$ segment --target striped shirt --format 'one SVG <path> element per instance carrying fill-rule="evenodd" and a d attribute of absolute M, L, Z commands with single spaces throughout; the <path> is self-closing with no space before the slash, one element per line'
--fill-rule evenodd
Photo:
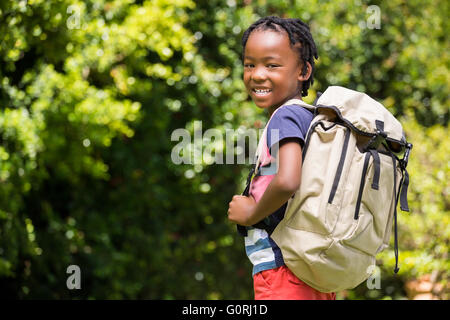
<path fill-rule="evenodd" d="M 269 122 L 266 136 L 261 137 L 263 140 L 263 150 L 261 151 L 260 160 L 262 166 L 267 165 L 275 160 L 271 153 L 271 148 L 282 140 L 288 138 L 298 138 L 303 148 L 306 135 L 313 116 L 310 111 L 297 105 L 285 105 L 276 110 Z M 252 227 L 247 227 L 247 235 L 245 238 L 245 247 L 247 255 L 253 266 L 253 275 L 261 271 L 275 268 L 284 265 L 282 254 L 280 249 L 265 230 Z M 275 172 L 268 172 L 255 176 L 252 181 L 250 187 L 249 194 L 253 196 L 256 202 L 259 202 L 267 187 L 275 176 Z M 272 221 L 275 221 L 275 226 L 283 219 L 287 203 L 271 214 Z"/>

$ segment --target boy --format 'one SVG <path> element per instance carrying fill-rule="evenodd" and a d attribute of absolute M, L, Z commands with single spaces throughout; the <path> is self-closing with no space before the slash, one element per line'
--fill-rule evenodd
<path fill-rule="evenodd" d="M 246 30 L 243 36 L 244 83 L 247 91 L 256 105 L 269 111 L 270 120 L 267 131 L 264 155 L 267 151 L 268 157 L 262 159 L 262 164 L 268 164 L 274 157 L 278 162 L 278 169 L 276 173 L 254 177 L 250 188 L 249 197 L 235 195 L 229 205 L 228 216 L 230 221 L 247 227 L 248 234 L 245 238 L 246 252 L 254 267 L 253 272 L 255 299 L 296 299 L 305 300 L 318 299 L 322 300 L 335 299 L 335 293 L 322 293 L 310 287 L 295 276 L 284 264 L 281 251 L 266 230 L 250 227 L 269 216 L 277 223 L 283 218 L 287 202 L 298 188 L 300 183 L 302 160 L 302 149 L 313 114 L 308 110 L 288 101 L 292 99 L 300 99 L 307 94 L 308 89 L 313 82 L 314 58 L 318 59 L 316 47 L 308 26 L 299 19 L 284 19 L 272 16 L 258 20 Z M 270 134 L 275 130 L 279 135 Z M 272 149 L 276 144 L 280 147 Z"/>

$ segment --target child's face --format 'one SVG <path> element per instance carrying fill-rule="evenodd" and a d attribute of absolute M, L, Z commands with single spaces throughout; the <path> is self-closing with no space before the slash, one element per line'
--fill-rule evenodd
<path fill-rule="evenodd" d="M 244 81 L 247 91 L 256 105 L 261 108 L 268 108 L 273 111 L 289 99 L 296 98 L 301 99 L 301 81 L 305 80 L 301 73 L 301 67 L 299 60 L 298 52 L 294 51 L 290 44 L 289 38 L 286 32 L 279 32 L 267 30 L 261 31 L 255 29 L 250 35 L 247 41 L 244 54 Z"/>

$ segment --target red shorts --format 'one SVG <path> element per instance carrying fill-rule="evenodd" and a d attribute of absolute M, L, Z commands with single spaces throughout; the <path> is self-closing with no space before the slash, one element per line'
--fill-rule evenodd
<path fill-rule="evenodd" d="M 254 282 L 254 286 L 255 300 L 336 300 L 336 293 L 322 293 L 311 287 L 299 279 L 285 266 L 282 266 L 277 268 L 261 271 L 253 276 Z"/>

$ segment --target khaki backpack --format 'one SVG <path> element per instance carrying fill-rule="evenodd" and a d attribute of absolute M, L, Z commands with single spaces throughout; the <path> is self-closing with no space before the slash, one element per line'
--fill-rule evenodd
<path fill-rule="evenodd" d="M 312 287 L 322 292 L 334 292 L 355 287 L 368 278 L 370 266 L 375 265 L 375 255 L 388 246 L 394 221 L 396 266 L 394 271 L 398 272 L 397 205 L 399 198 L 402 211 L 409 211 L 406 197 L 409 179 L 406 167 L 412 145 L 407 142 L 400 122 L 383 106 L 365 94 L 337 86 L 330 86 L 318 99 L 314 107 L 299 100 L 290 100 L 288 104 L 296 104 L 314 111 L 315 115 L 309 128 L 303 149 L 303 161 L 300 187 L 288 202 L 284 217 L 274 230 L 270 229 L 270 220 L 266 218 L 266 225 L 271 232 L 271 237 L 280 248 L 286 265 L 297 277 Z M 261 169 L 257 160 L 254 171 L 260 175 Z M 262 227 L 261 221 L 256 227 Z"/>

